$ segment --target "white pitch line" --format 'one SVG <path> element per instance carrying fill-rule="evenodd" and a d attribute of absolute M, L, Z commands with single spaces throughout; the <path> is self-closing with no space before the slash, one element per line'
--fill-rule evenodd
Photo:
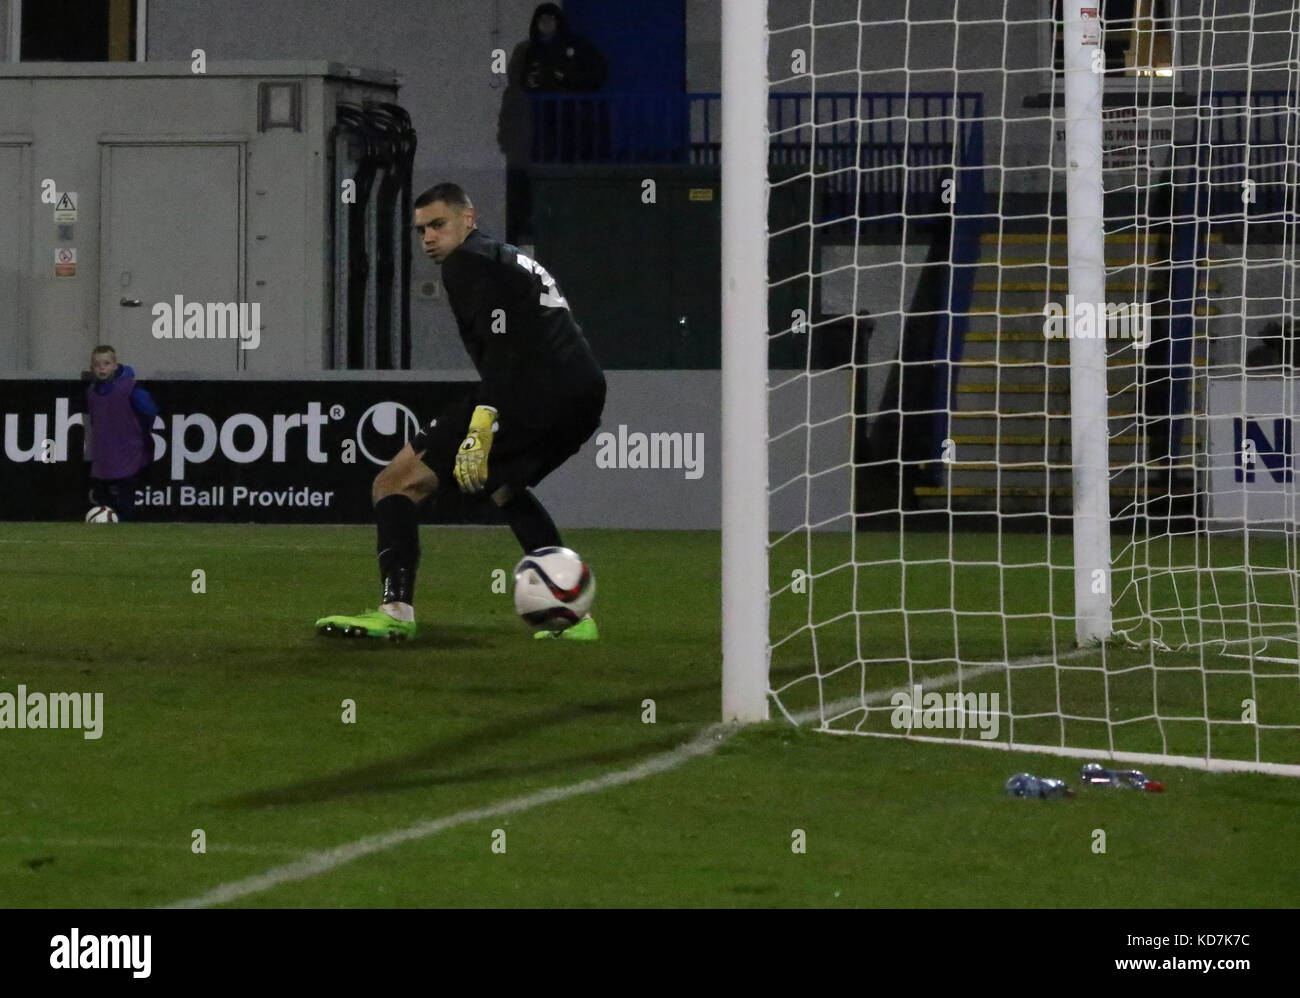
<path fill-rule="evenodd" d="M 574 797 L 594 793 L 633 782 L 668 771 L 691 759 L 711 753 L 732 734 L 741 729 L 740 725 L 715 724 L 705 729 L 690 742 L 624 770 L 566 786 L 550 788 L 490 805 L 415 824 L 404 828 L 363 838 L 328 850 L 317 852 L 254 876 L 218 886 L 202 894 L 161 906 L 165 908 L 204 908 L 237 900 L 288 883 L 313 877 L 365 856 L 440 833 L 445 830 L 484 819 L 510 815 Z"/>
<path fill-rule="evenodd" d="M 551 788 L 483 807 L 460 812 L 361 839 L 309 855 L 254 876 L 220 885 L 199 895 L 160 906 L 164 908 L 205 908 L 238 900 L 289 883 L 320 875 L 357 859 L 409 842 L 429 837 L 451 828 L 481 820 L 514 814 L 552 803 L 624 785 L 671 770 L 691 759 L 709 754 L 733 734 L 743 729 L 743 725 L 714 723 L 684 745 L 624 770 L 565 786 Z M 987 665 L 923 681 L 925 687 L 945 685 L 1008 667 L 1004 665 Z M 788 717 L 798 724 L 820 717 L 820 711 L 812 710 Z M 865 701 L 876 702 L 887 700 L 896 691 L 885 690 L 866 694 Z M 1040 659 L 1034 656 L 1008 664 L 1028 664 Z M 1075 657 L 1086 650 L 1059 656 L 1059 658 Z M 1041 656 L 1044 662 L 1057 660 L 1049 656 Z M 858 698 L 843 703 L 861 703 Z"/>

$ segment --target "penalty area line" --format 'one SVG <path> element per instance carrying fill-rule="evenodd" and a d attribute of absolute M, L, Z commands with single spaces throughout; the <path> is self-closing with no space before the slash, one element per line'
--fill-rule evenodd
<path fill-rule="evenodd" d="M 553 803 L 618 787 L 669 771 L 692 759 L 709 754 L 733 734 L 742 729 L 742 725 L 714 724 L 705 729 L 690 741 L 668 752 L 653 757 L 626 769 L 565 786 L 550 788 L 482 807 L 460 812 L 367 837 L 326 850 L 316 852 L 253 876 L 217 886 L 201 894 L 160 906 L 165 909 L 204 908 L 236 901 L 283 885 L 321 875 L 353 861 L 406 843 L 430 837 L 448 829 L 482 820 L 515 814 Z"/>

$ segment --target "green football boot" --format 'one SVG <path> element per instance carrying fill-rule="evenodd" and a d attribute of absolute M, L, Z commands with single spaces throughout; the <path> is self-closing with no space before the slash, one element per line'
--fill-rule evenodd
<path fill-rule="evenodd" d="M 416 633 L 415 621 L 407 622 L 397 620 L 381 610 L 371 610 L 355 616 L 333 615 L 318 619 L 315 624 L 318 634 L 337 637 L 387 639 L 393 641 L 403 641 L 414 637 Z"/>
<path fill-rule="evenodd" d="M 534 633 L 534 639 L 562 639 L 584 641 L 596 641 L 600 637 L 594 620 L 590 615 L 586 615 L 576 623 L 561 631 L 542 630 Z"/>

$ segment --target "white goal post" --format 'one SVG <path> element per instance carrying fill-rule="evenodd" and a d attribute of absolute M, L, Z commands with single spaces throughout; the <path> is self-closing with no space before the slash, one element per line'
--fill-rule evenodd
<path fill-rule="evenodd" d="M 722 519 L 723 721 L 760 721 L 768 719 L 768 677 L 767 440 L 767 293 L 767 28 L 765 3 L 724 0 L 722 30 L 723 106 L 721 184 L 722 242 Z"/>
<path fill-rule="evenodd" d="M 1079 644 L 1109 639 L 1111 632 L 1110 585 L 1095 586 L 1093 572 L 1100 571 L 1108 578 L 1110 570 L 1109 448 L 1107 430 L 1107 351 L 1103 338 L 1071 338 L 1069 348 L 1072 474 L 1074 494 L 1073 509 L 1075 633 Z M 1103 75 L 1097 71 L 1093 58 L 1101 50 L 1101 24 L 1095 10 L 1070 1 L 1064 11 L 1067 242 L 1069 287 L 1077 302 L 1106 302 L 1106 289 L 1102 137 Z"/>

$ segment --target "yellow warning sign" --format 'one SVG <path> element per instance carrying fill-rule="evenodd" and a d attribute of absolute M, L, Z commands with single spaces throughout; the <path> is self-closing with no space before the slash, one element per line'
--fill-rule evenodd
<path fill-rule="evenodd" d="M 64 192 L 56 203 L 54 211 L 54 219 L 56 223 L 64 224 L 75 223 L 77 219 L 77 212 L 78 196 L 76 192 Z"/>
<path fill-rule="evenodd" d="M 690 188 L 688 197 L 689 201 L 696 202 L 710 202 L 714 200 L 714 188 Z"/>

